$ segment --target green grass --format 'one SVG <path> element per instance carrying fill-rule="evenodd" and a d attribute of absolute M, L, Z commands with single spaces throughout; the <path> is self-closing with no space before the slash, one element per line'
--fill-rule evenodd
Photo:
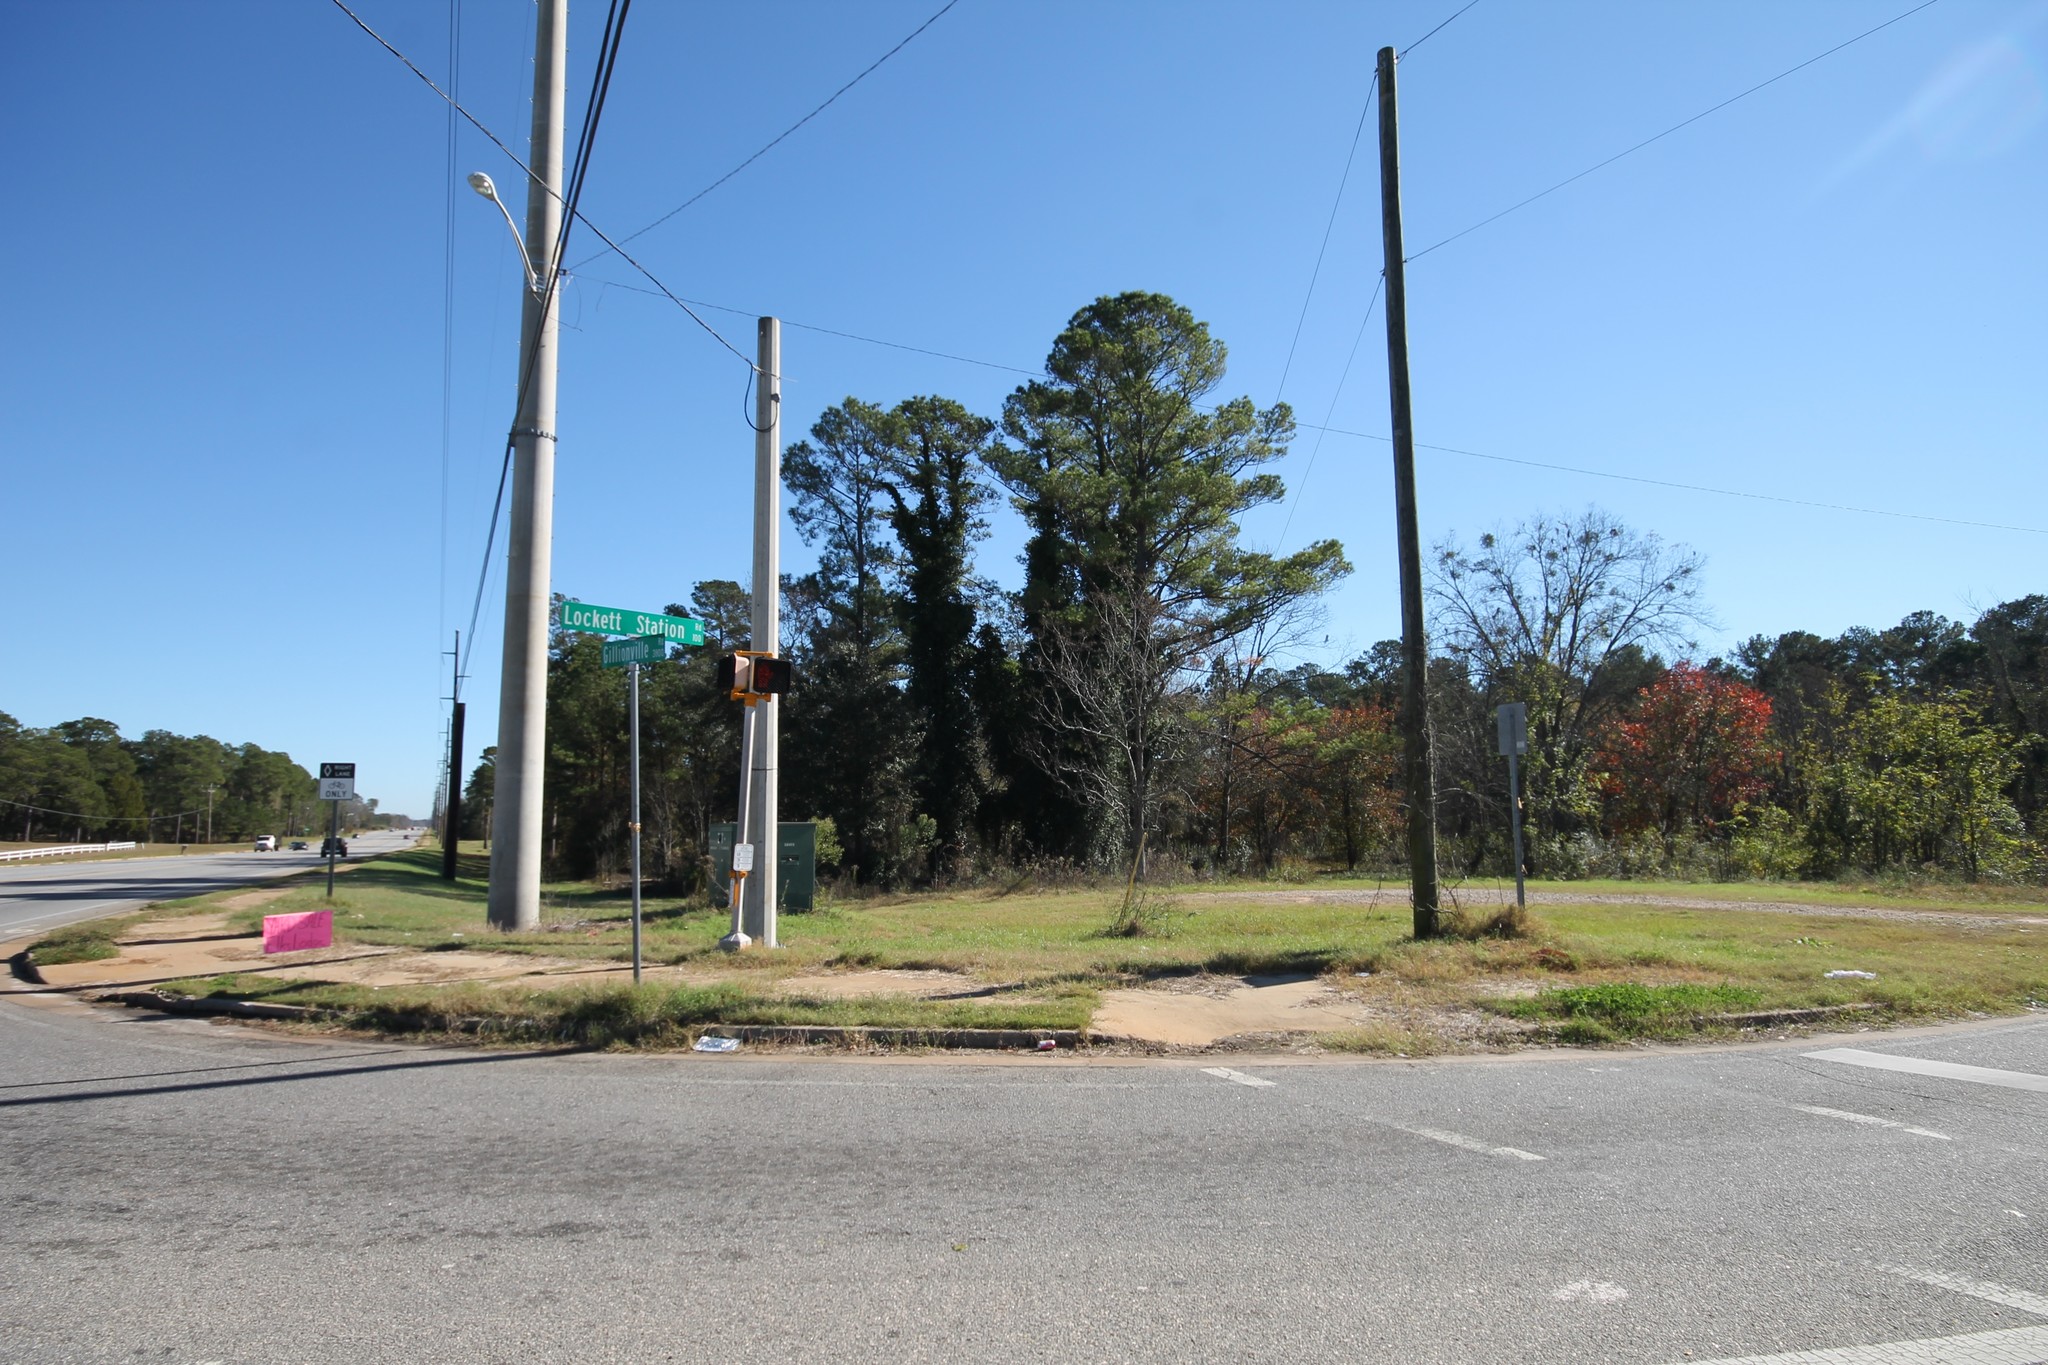
<path fill-rule="evenodd" d="M 119 955 L 119 950 L 113 939 L 119 930 L 110 921 L 94 921 L 59 929 L 36 941 L 30 948 L 31 956 L 38 965 L 58 965 L 108 959 Z"/>
<path fill-rule="evenodd" d="M 1704 1020 L 1730 1011 L 1863 1004 L 1888 1021 L 2016 1011 L 2048 1000 L 2048 931 L 2020 923 L 1988 928 L 1825 915 L 1829 905 L 1873 903 L 1869 890 L 1771 886 L 1709 888 L 1665 883 L 1563 883 L 1545 889 L 1806 901 L 1818 915 L 1622 904 L 1544 904 L 1525 935 L 1416 942 L 1398 884 L 1375 907 L 1330 900 L 1289 901 L 1298 885 L 1238 883 L 1233 889 L 1271 892 L 1271 898 L 1206 899 L 1215 884 L 1150 892 L 1140 921 L 1118 924 L 1122 885 L 1033 891 L 1020 887 L 866 898 L 780 919 L 781 950 L 729 954 L 718 948 L 729 914 L 670 896 L 646 898 L 645 961 L 703 968 L 727 978 L 716 984 L 544 988 L 460 986 L 381 989 L 248 976 L 205 982 L 202 992 L 345 1008 L 365 1025 L 415 1033 L 453 1030 L 462 1018 L 500 1034 L 658 1047 L 708 1023 L 867 1024 L 901 1028 L 1067 1028 L 1084 1026 L 1101 989 L 1183 974 L 1320 974 L 1388 1010 L 1393 1021 L 1325 1039 L 1337 1050 L 1416 1056 L 1447 1046 L 1429 1039 L 1429 1013 L 1453 1008 L 1545 1023 L 1564 1042 L 1688 1034 Z M 233 921 L 253 933 L 264 914 L 334 907 L 339 941 L 441 951 L 463 948 L 593 962 L 624 962 L 629 954 L 629 902 L 625 891 L 571 883 L 545 887 L 540 929 L 500 934 L 485 923 L 486 860 L 465 849 L 456 882 L 440 880 L 438 851 L 414 849 L 360 864 L 340 880 L 333 903 L 315 878 Z M 942 969 L 968 974 L 997 992 L 968 1002 L 889 997 L 786 999 L 780 984 L 793 975 L 857 968 Z M 1921 890 L 1885 905 L 1980 912 L 1986 903 Z M 1875 972 L 1876 980 L 1826 979 L 1838 967 Z M 1326 879 L 1322 885 L 1370 887 L 1373 882 Z"/>
<path fill-rule="evenodd" d="M 745 985 L 613 984 L 547 989 L 464 986 L 381 989 L 335 984 L 312 984 L 253 973 L 166 983 L 167 992 L 201 997 L 318 1006 L 344 1025 L 397 1034 L 430 1035 L 473 1034 L 484 1038 L 572 1043 L 584 1047 L 667 1047 L 686 1043 L 711 1026 L 766 1025 L 860 1026 L 921 1030 L 992 1029 L 1041 1030 L 1085 1028 L 1095 1005 L 1094 992 L 1072 988 L 1051 999 L 930 1001 L 892 995 L 843 1000 L 769 999 Z"/>

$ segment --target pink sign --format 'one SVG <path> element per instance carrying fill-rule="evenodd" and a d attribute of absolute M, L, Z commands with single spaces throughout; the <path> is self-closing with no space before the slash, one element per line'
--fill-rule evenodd
<path fill-rule="evenodd" d="M 331 909 L 319 911 L 265 916 L 263 922 L 263 951 L 267 954 L 328 947 L 333 943 Z"/>

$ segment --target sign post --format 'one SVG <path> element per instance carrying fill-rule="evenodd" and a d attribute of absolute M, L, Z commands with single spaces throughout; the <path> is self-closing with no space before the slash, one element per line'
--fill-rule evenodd
<path fill-rule="evenodd" d="M 336 851 L 339 845 L 339 807 L 343 801 L 353 799 L 355 794 L 355 763 L 322 763 L 320 765 L 319 797 L 331 803 L 330 834 L 327 845 L 328 864 L 327 899 L 333 900 Z"/>
<path fill-rule="evenodd" d="M 1518 702 L 1502 703 L 1497 709 L 1498 751 L 1509 759 L 1510 807 L 1516 892 L 1518 909 L 1526 909 L 1524 885 L 1524 866 L 1521 803 L 1518 788 L 1518 756 L 1527 752 L 1526 704 Z"/>
<path fill-rule="evenodd" d="M 640 673 L 643 664 L 658 662 L 666 657 L 668 638 L 657 633 L 624 640 L 609 639 L 603 642 L 601 664 L 605 667 L 627 667 L 629 680 L 630 788 L 630 810 L 629 819 L 633 980 L 638 985 L 642 980 L 641 800 L 639 723 L 640 713 Z"/>

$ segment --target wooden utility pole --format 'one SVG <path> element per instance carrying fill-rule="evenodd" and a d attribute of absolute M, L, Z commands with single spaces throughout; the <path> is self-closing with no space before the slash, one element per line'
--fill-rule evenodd
<path fill-rule="evenodd" d="M 1433 938 L 1440 931 L 1432 740 L 1427 709 L 1427 644 L 1424 623 L 1406 329 L 1404 264 L 1400 206 L 1395 50 L 1387 46 L 1379 51 L 1377 68 L 1390 401 L 1395 480 L 1402 630 L 1403 677 L 1400 708 L 1414 933 L 1417 938 Z"/>

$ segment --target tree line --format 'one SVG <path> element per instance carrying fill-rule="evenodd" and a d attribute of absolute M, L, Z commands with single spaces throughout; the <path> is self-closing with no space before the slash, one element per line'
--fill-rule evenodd
<path fill-rule="evenodd" d="M 156 728 L 131 741 L 109 720 L 88 716 L 47 728 L 23 727 L 15 717 L 0 711 L 0 839 L 71 842 L 196 842 L 206 837 L 208 822 L 215 842 L 251 840 L 263 834 L 321 833 L 327 813 L 312 775 L 288 756 L 253 744 L 229 745 L 206 735 L 184 736 Z M 351 828 L 374 822 L 375 800 L 346 803 L 342 821 Z"/>
<path fill-rule="evenodd" d="M 884 405 L 852 397 L 825 411 L 783 458 L 792 518 L 818 566 L 782 582 L 784 650 L 797 668 L 797 690 L 782 700 L 783 815 L 831 822 L 822 844 L 845 882 L 880 888 L 948 884 L 1035 868 L 1296 875 L 1312 866 L 1397 867 L 1406 818 L 1393 724 L 1402 679 L 1399 645 L 1382 641 L 1340 668 L 1288 662 L 1320 635 L 1320 600 L 1351 569 L 1334 540 L 1275 555 L 1242 544 L 1240 518 L 1284 495 L 1271 466 L 1295 434 L 1289 407 L 1221 396 L 1227 350 L 1188 310 L 1165 296 L 1127 292 L 1083 307 L 1051 345 L 1043 377 L 1017 387 L 994 417 L 934 395 Z M 1731 658 L 1694 663 L 1690 631 L 1705 623 L 1698 556 L 1590 510 L 1435 546 L 1430 568 L 1431 694 L 1444 860 L 1453 877 L 1510 870 L 1505 764 L 1494 751 L 1493 708 L 1512 699 L 1530 708 L 1525 808 L 1533 873 L 1827 876 L 1858 870 L 1923 867 L 1970 877 L 2036 875 L 2035 821 L 2048 794 L 2048 598 L 2002 604 L 1968 626 L 1919 613 L 1892 630 L 1750 639 Z M 748 593 L 735 581 L 708 580 L 667 610 L 705 619 L 706 643 L 646 672 L 642 687 L 645 865 L 682 887 L 702 883 L 708 825 L 730 818 L 737 798 L 739 708 L 715 690 L 716 658 L 750 643 Z M 549 865 L 565 876 L 617 872 L 626 848 L 625 678 L 601 667 L 596 637 L 556 633 L 550 656 L 545 828 Z M 990 511 L 1005 497 L 1026 526 L 1021 589 L 1005 593 L 976 569 Z M 464 833 L 481 838 L 490 812 L 490 751 L 467 781 Z"/>

